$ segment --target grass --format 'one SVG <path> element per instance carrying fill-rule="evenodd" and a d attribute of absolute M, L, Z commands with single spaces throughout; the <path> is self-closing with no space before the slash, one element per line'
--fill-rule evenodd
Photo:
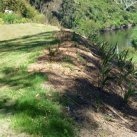
<path fill-rule="evenodd" d="M 53 26 L 47 25 L 38 24 L 34 23 L 27 23 L 23 24 L 13 24 L 9 25 L 3 24 L 5 25 L 0 25 L 0 39 L 1 41 L 6 40 L 17 38 L 29 35 L 34 35 L 39 33 L 50 32 L 54 30 L 54 31 L 58 30 L 58 28 Z"/>
<path fill-rule="evenodd" d="M 57 28 L 49 26 L 42 25 L 36 24 L 21 24 L 19 25 L 6 25 L 0 26 L 0 69 L 0 110 L 2 110 L 2 113 L 0 113 L 0 118 L 10 118 L 11 124 L 18 132 L 25 132 L 34 136 L 49 137 L 71 137 L 75 136 L 74 133 L 74 125 L 73 120 L 63 114 L 62 110 L 62 106 L 57 102 L 50 100 L 46 95 L 49 91 L 44 88 L 43 87 L 44 82 L 49 80 L 47 74 L 37 72 L 33 73 L 28 73 L 27 69 L 29 65 L 37 61 L 38 54 L 42 54 L 42 50 L 48 47 L 57 43 L 53 36 L 53 31 L 57 31 Z M 11 113 L 11 115 L 7 114 Z"/>

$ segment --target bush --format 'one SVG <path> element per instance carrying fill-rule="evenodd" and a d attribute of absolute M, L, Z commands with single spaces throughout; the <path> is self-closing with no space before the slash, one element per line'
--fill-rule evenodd
<path fill-rule="evenodd" d="M 34 18 L 35 15 L 36 17 L 36 10 L 30 6 L 28 5 L 25 6 L 24 4 L 24 8 L 22 5 L 22 9 L 21 14 L 24 16 L 22 17 L 29 18 Z"/>
<path fill-rule="evenodd" d="M 4 14 L 2 15 L 1 13 L 0 17 L 2 18 L 3 22 L 1 23 L 5 24 L 4 23 L 8 24 L 19 23 L 25 23 L 30 21 L 30 20 L 26 18 L 22 18 L 21 16 L 14 14 Z"/>
<path fill-rule="evenodd" d="M 31 7 L 31 5 L 25 0 L 0 0 L 0 12 L 4 12 L 4 10 L 8 8 L 9 10 L 13 10 L 15 14 L 16 13 L 17 13 L 21 15 L 26 18 L 32 18 L 36 15 L 37 11 L 36 12 L 35 8 Z"/>
<path fill-rule="evenodd" d="M 3 19 L 5 23 L 10 24 L 14 23 L 14 22 L 16 19 L 16 15 L 14 14 L 4 14 L 4 15 Z"/>

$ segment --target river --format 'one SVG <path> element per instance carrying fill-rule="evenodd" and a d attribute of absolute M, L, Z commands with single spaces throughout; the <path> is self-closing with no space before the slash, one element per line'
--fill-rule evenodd
<path fill-rule="evenodd" d="M 114 44 L 115 46 L 117 42 L 117 44 L 119 49 L 122 50 L 130 46 L 132 46 L 131 42 L 131 38 L 132 32 L 134 28 L 130 28 L 132 29 L 119 30 L 115 31 L 109 31 L 104 33 L 100 33 L 99 36 L 100 40 L 107 41 L 109 44 L 110 45 L 114 46 Z"/>

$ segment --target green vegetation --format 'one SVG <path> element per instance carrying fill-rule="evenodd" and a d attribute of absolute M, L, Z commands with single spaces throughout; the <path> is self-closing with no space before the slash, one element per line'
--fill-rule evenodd
<path fill-rule="evenodd" d="M 122 6 L 117 4 L 112 0 L 85 0 L 76 0 L 78 1 L 70 0 L 64 0 L 60 11 L 60 15 L 59 17 L 63 25 L 66 27 L 72 28 L 84 35 L 89 36 L 96 30 L 107 29 L 118 29 L 122 26 L 126 26 L 129 24 L 136 24 L 137 22 L 137 18 L 136 9 L 127 11 L 123 10 Z M 73 11 L 73 15 L 72 13 Z"/>
<path fill-rule="evenodd" d="M 134 47 L 130 47 L 126 49 L 130 52 L 128 52 L 128 57 L 134 59 L 132 60 L 134 64 L 137 64 L 137 49 L 136 51 Z"/>
<path fill-rule="evenodd" d="M 64 116 L 62 110 L 62 106 L 55 101 L 50 100 L 47 95 L 53 93 L 47 89 L 43 88 L 44 82 L 49 80 L 46 74 L 38 72 L 28 72 L 28 68 L 32 63 L 36 62 L 38 55 L 42 54 L 42 50 L 48 47 L 57 43 L 56 39 L 51 31 L 57 30 L 53 27 L 42 25 L 30 24 L 28 33 L 26 29 L 22 29 L 21 32 L 19 31 L 22 26 L 16 24 L 16 32 L 19 32 L 18 36 L 11 35 L 9 40 L 5 40 L 7 36 L 1 38 L 0 45 L 0 85 L 0 106 L 4 111 L 0 114 L 4 120 L 8 117 L 8 113 L 12 113 L 15 115 L 10 115 L 9 118 L 12 123 L 15 129 L 19 129 L 19 131 L 28 133 L 33 135 L 37 135 L 45 137 L 74 137 L 74 129 L 72 120 L 68 117 Z M 8 31 L 8 35 L 10 35 L 12 30 L 9 28 L 15 27 L 14 25 L 7 25 Z M 27 24 L 24 24 L 24 27 L 27 27 Z M 21 37 L 24 32 L 25 36 Z"/>
<path fill-rule="evenodd" d="M 33 21 L 34 22 L 39 22 L 44 23 L 46 20 L 44 15 L 39 13 L 35 8 L 30 5 L 28 1 L 24 0 L 0 0 L 0 24 L 6 23 L 10 24 L 17 23 L 24 23 Z M 10 10 L 14 13 L 5 13 L 5 10 Z"/>
<path fill-rule="evenodd" d="M 125 5 L 125 3 L 120 4 L 120 0 L 33 0 L 0 0 L 0 86 L 0 123 L 9 136 L 11 131 L 15 137 L 23 133 L 23 136 L 46 137 L 76 137 L 80 133 L 79 137 L 85 135 L 102 136 L 113 135 L 117 130 L 117 126 L 122 126 L 120 132 L 130 132 L 126 128 L 124 123 L 128 121 L 130 122 L 136 118 L 137 111 L 134 97 L 137 93 L 137 70 L 136 66 L 137 62 L 137 29 L 134 30 L 131 40 L 134 47 L 123 47 L 120 49 L 117 44 L 112 41 L 112 45 L 101 41 L 98 37 L 99 31 L 107 31 L 127 28 L 137 24 L 137 7 L 134 5 Z M 38 24 L 48 22 L 56 25 L 60 25 L 61 29 L 54 26 Z M 114 131 L 112 126 L 109 127 L 109 121 L 113 121 Z M 5 10 L 11 10 L 13 13 L 6 13 Z M 72 31 L 62 28 L 63 27 L 73 29 Z M 116 42 L 119 38 L 118 34 L 114 41 Z M 103 129 L 112 131 L 104 133 Z M 0 136 L 6 136 L 5 132 L 1 135 L 0 129 Z M 126 38 L 126 34 L 121 36 Z M 1 122 L 4 121 L 4 127 Z M 97 132 L 92 134 L 92 131 Z M 130 136 L 130 133 L 125 135 Z M 122 121 L 117 123 L 120 119 Z M 107 125 L 105 121 L 107 119 Z M 129 123 L 131 126 L 133 123 Z"/>
<path fill-rule="evenodd" d="M 129 97 L 130 97 L 136 94 L 136 86 L 135 88 L 136 83 L 135 81 L 131 81 L 131 79 L 133 80 L 136 76 L 136 69 L 132 61 L 132 58 L 129 59 L 129 53 L 128 49 L 127 51 L 125 50 L 117 54 L 116 52 L 116 48 L 117 46 L 112 47 L 108 47 L 110 46 L 106 44 L 108 43 L 99 43 L 97 44 L 102 46 L 99 46 L 99 50 L 102 61 L 101 60 L 101 65 L 99 70 L 98 79 L 98 86 L 102 89 L 106 86 L 107 86 L 113 81 L 118 81 L 115 83 L 115 87 L 116 85 L 120 87 L 124 95 L 123 97 L 126 103 L 127 102 L 128 102 Z M 127 89 L 123 90 L 123 83 L 125 83 L 125 81 L 133 84 L 131 84 L 127 86 Z M 114 74 L 112 72 L 115 67 L 119 71 L 115 72 L 115 77 Z M 115 62 L 115 65 L 113 63 L 111 62 Z"/>
<path fill-rule="evenodd" d="M 137 28 L 135 28 L 132 34 L 131 40 L 132 44 L 136 51 L 137 47 Z"/>

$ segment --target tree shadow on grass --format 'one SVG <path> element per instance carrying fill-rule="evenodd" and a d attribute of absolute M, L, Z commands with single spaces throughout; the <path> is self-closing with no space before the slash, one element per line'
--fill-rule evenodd
<path fill-rule="evenodd" d="M 34 135 L 38 135 L 48 137 L 71 137 L 75 136 L 74 130 L 75 130 L 74 124 L 72 119 L 69 117 L 64 115 L 62 111 L 61 107 L 58 103 L 48 99 L 45 94 L 46 90 L 40 87 L 43 81 L 47 80 L 42 73 L 28 73 L 25 69 L 10 67 L 5 67 L 0 70 L 0 74 L 1 72 L 2 76 L 0 79 L 0 86 L 2 87 L 6 86 L 7 87 L 6 92 L 8 92 L 12 91 L 14 95 L 15 96 L 19 97 L 15 99 L 11 98 L 7 93 L 7 96 L 2 96 L 1 94 L 0 101 L 0 113 L 6 116 L 6 114 L 11 114 L 12 116 L 13 125 L 22 132 L 26 132 L 31 134 Z M 54 37 L 53 36 L 53 32 L 46 32 L 48 33 L 43 33 L 31 36 L 27 36 L 17 39 L 10 40 L 6 41 L 1 41 L 0 44 L 0 52 L 9 53 L 14 51 L 15 52 L 20 52 L 22 51 L 26 53 L 27 52 L 35 51 L 43 49 L 47 47 L 58 43 L 58 40 Z M 1 90 L 3 93 L 5 92 Z"/>
<path fill-rule="evenodd" d="M 0 81 L 1 86 L 6 86 L 10 87 L 9 91 L 9 93 L 11 89 L 14 93 L 14 95 L 19 94 L 19 90 L 21 89 L 23 91 L 20 96 L 16 99 L 12 99 L 12 98 L 5 95 L 5 96 L 0 95 L 0 114 L 7 116 L 7 114 L 10 114 L 12 119 L 12 123 L 16 129 L 20 130 L 19 131 L 28 133 L 34 135 L 38 135 L 48 137 L 71 137 L 75 136 L 74 131 L 74 124 L 72 119 L 67 116 L 64 115 L 62 111 L 61 107 L 58 103 L 48 99 L 46 96 L 46 89 L 41 88 L 40 86 L 47 78 L 44 74 L 40 72 L 38 73 L 29 73 L 21 70 L 17 70 L 14 68 L 5 68 L 5 70 L 3 70 L 4 76 Z"/>
<path fill-rule="evenodd" d="M 39 135 L 45 137 L 73 137 L 74 135 L 73 124 L 72 120 L 64 116 L 61 112 L 59 107 L 53 102 L 49 100 L 43 95 L 41 93 L 41 98 L 36 100 L 35 95 L 31 94 L 29 95 L 27 95 L 23 96 L 14 102 L 12 104 L 10 98 L 4 97 L 0 98 L 0 112 L 5 115 L 10 113 L 12 117 L 12 123 L 16 129 L 22 132 L 25 132 L 34 135 Z"/>
<path fill-rule="evenodd" d="M 21 38 L 14 39 L 2 41 L 0 41 L 0 52 L 5 52 L 20 51 L 30 52 L 41 48 L 47 48 L 45 47 L 50 46 L 58 43 L 58 40 L 54 37 L 54 33 L 56 32 L 44 32 L 46 33 L 41 33 L 34 35 L 21 37 Z"/>
<path fill-rule="evenodd" d="M 47 79 L 46 75 L 43 74 L 39 72 L 40 73 L 29 73 L 25 70 L 21 70 L 20 68 L 6 67 L 1 71 L 0 71 L 3 76 L 3 77 L 0 78 L 0 85 L 2 86 L 6 86 L 7 84 L 7 86 L 16 90 L 21 89 L 27 88 L 35 86 L 35 84 L 42 82 L 42 80 L 47 80 Z"/>

